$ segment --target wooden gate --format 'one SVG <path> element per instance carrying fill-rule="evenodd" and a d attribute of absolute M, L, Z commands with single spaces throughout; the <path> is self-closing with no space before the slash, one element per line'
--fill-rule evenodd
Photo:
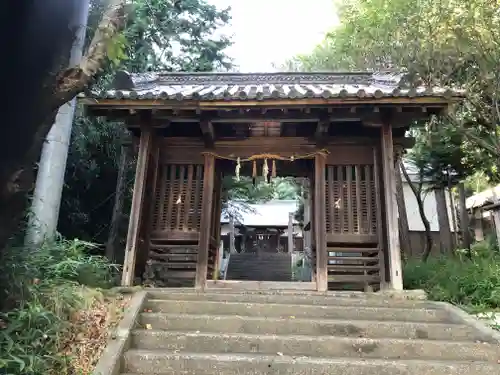
<path fill-rule="evenodd" d="M 203 164 L 184 164 L 164 163 L 159 166 L 159 174 L 155 191 L 155 196 L 149 199 L 155 199 L 148 265 L 151 274 L 146 278 L 165 285 L 157 286 L 193 286 L 196 273 L 198 248 L 200 233 L 200 223 L 202 203 L 203 182 Z"/>
<path fill-rule="evenodd" d="M 357 288 L 362 287 L 366 290 L 379 287 L 381 281 L 385 280 L 385 267 L 383 243 L 383 231 L 380 207 L 380 179 L 377 146 L 338 146 L 326 160 L 325 175 L 326 220 L 325 225 L 326 241 L 328 256 L 328 280 L 330 288 L 336 289 Z"/>

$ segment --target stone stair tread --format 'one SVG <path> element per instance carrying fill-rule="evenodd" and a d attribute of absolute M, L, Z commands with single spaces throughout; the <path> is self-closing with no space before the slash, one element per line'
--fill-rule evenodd
<path fill-rule="evenodd" d="M 315 304 L 285 303 L 254 302 L 252 301 L 245 302 L 231 301 L 190 300 L 177 299 L 150 299 L 146 302 L 155 304 L 162 302 L 180 302 L 201 303 L 210 304 L 239 305 L 266 306 L 284 306 L 300 308 L 335 309 L 351 309 L 355 308 L 366 309 L 379 309 L 383 311 L 398 310 L 414 311 L 416 308 L 408 307 L 400 307 L 374 306 L 340 305 L 325 305 Z M 417 310 L 434 311 L 442 311 L 432 307 L 418 307 Z"/>
<path fill-rule="evenodd" d="M 198 293 L 194 292 L 188 293 L 177 292 L 173 293 L 156 291 L 151 293 L 154 300 L 163 300 L 202 301 L 222 301 L 246 303 L 245 300 L 249 301 L 265 303 L 286 304 L 319 305 L 323 305 L 327 306 L 331 305 L 356 306 L 360 305 L 367 306 L 391 306 L 413 308 L 419 308 L 423 307 L 431 309 L 437 308 L 433 305 L 421 300 L 398 300 L 387 298 L 374 297 L 370 298 L 354 298 L 346 296 L 339 297 L 320 294 L 313 295 L 299 294 L 246 293 L 230 292 L 214 292 L 210 291 L 203 293 Z"/>
<path fill-rule="evenodd" d="M 412 339 L 376 338 L 328 336 L 238 334 L 234 333 L 229 334 L 210 332 L 169 332 L 158 330 L 137 330 L 132 333 L 133 347 L 138 349 L 165 350 L 183 352 L 205 352 L 240 353 L 270 354 L 281 353 L 285 355 L 308 356 L 327 358 L 336 357 L 355 358 L 392 359 L 467 360 L 486 361 L 496 363 L 499 357 L 498 350 L 498 344 L 452 341 Z"/>
<path fill-rule="evenodd" d="M 450 322 L 450 315 L 445 311 L 437 309 L 416 309 L 392 307 L 341 306 L 303 305 L 251 303 L 193 301 L 163 300 L 156 300 L 145 303 L 144 309 L 154 312 L 166 312 L 184 314 L 196 314 L 201 311 L 207 314 L 256 316 L 275 317 L 298 317 L 314 319 L 353 319 L 387 321 L 397 321 L 404 320 L 416 322 Z"/>
<path fill-rule="evenodd" d="M 349 358 L 338 357 L 330 358 L 323 358 L 304 356 L 269 355 L 245 353 L 169 353 L 159 350 L 149 350 L 131 349 L 125 353 L 125 370 L 131 373 L 137 372 L 144 373 L 144 369 L 157 375 L 188 374 L 192 375 L 225 374 L 284 374 L 311 375 L 315 374 L 344 375 L 367 375 L 371 374 L 390 375 L 479 375 L 483 374 L 494 375 L 500 375 L 500 366 L 496 363 L 480 361 L 454 361 L 410 359 L 396 360 Z"/>
<path fill-rule="evenodd" d="M 222 307 L 223 306 L 244 306 L 248 309 L 251 307 L 257 308 L 272 307 L 279 308 L 287 311 L 287 315 L 294 316 L 294 308 L 295 313 L 302 309 L 307 310 L 340 311 L 353 311 L 354 308 L 358 312 L 363 310 L 369 312 L 395 312 L 408 313 L 418 311 L 431 313 L 443 313 L 443 315 L 447 315 L 444 311 L 435 308 L 423 307 L 416 308 L 408 307 L 400 307 L 376 306 L 364 305 L 360 306 L 352 305 L 317 305 L 294 303 L 280 303 L 258 302 L 249 301 L 247 302 L 199 300 L 190 300 L 174 299 L 170 300 L 158 299 L 149 299 L 146 304 L 148 306 L 162 304 L 172 304 L 176 305 L 185 304 L 212 306 Z M 275 317 L 273 314 L 267 317 Z M 312 317 L 311 318 L 317 319 L 320 317 Z M 334 318 L 322 318 L 325 319 L 336 319 Z M 228 314 L 219 314 L 223 316 Z M 184 313 L 187 315 L 191 313 Z"/>
<path fill-rule="evenodd" d="M 426 339 L 379 337 L 380 338 L 364 337 L 352 337 L 328 335 L 310 335 L 288 334 L 260 334 L 238 333 L 227 333 L 204 331 L 182 331 L 149 329 L 135 328 L 131 334 L 143 334 L 160 335 L 172 337 L 179 336 L 194 336 L 217 337 L 231 338 L 231 339 L 244 337 L 250 339 L 258 339 L 263 338 L 269 340 L 276 339 L 299 340 L 305 341 L 326 340 L 337 340 L 351 343 L 358 342 L 380 341 L 394 344 L 417 343 L 425 343 L 432 341 L 432 343 L 446 345 L 446 344 L 469 345 L 476 345 L 481 347 L 492 346 L 498 346 L 500 360 L 500 346 L 491 343 L 460 340 L 431 340 Z"/>
<path fill-rule="evenodd" d="M 171 319 L 191 317 L 196 318 L 210 318 L 214 320 L 235 319 L 247 320 L 256 322 L 265 320 L 280 321 L 307 322 L 311 322 L 311 319 L 305 318 L 285 317 L 287 318 L 277 317 L 249 316 L 241 315 L 226 315 L 204 314 L 191 314 L 156 312 L 144 312 L 139 315 L 146 316 L 154 316 L 163 317 Z M 327 319 L 315 318 L 313 321 L 317 323 L 352 323 L 361 324 L 359 323 L 372 324 L 382 323 L 389 324 L 403 324 L 412 325 L 419 324 L 439 327 L 446 326 L 452 328 L 464 328 L 469 327 L 464 324 L 449 322 L 423 322 L 401 321 L 394 320 L 388 321 L 371 320 L 361 319 L 350 320 L 344 319 Z"/>

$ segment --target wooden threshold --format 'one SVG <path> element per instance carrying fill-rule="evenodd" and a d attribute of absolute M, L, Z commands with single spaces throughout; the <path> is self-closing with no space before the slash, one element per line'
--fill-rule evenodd
<path fill-rule="evenodd" d="M 295 290 L 316 291 L 317 289 L 316 282 L 284 282 L 262 281 L 247 281 L 225 280 L 208 280 L 206 284 L 206 289 L 220 289 L 220 288 L 236 290 Z"/>

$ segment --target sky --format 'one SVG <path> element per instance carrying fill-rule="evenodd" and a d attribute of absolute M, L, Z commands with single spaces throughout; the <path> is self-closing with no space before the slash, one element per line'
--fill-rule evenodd
<path fill-rule="evenodd" d="M 234 45 L 227 49 L 226 53 L 234 59 L 234 63 L 239 66 L 239 72 L 268 72 L 273 71 L 272 63 L 282 64 L 286 59 L 298 54 L 310 52 L 323 38 L 328 31 L 338 23 L 332 0 L 208 0 L 220 8 L 230 6 L 232 10 L 232 20 L 230 25 L 220 31 L 233 36 Z"/>

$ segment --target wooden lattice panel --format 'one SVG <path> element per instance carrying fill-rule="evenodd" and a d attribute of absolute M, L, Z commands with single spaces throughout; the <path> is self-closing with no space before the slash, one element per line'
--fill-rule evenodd
<path fill-rule="evenodd" d="M 369 163 L 364 165 L 327 165 L 326 172 L 326 231 L 330 242 L 373 242 L 377 235 L 377 226 L 376 213 L 377 205 L 376 198 L 374 165 Z"/>
<path fill-rule="evenodd" d="M 384 266 L 381 261 L 380 256 L 380 248 L 377 246 L 372 247 L 354 246 L 340 247 L 328 246 L 328 263 L 327 267 L 328 273 L 328 282 L 336 289 L 340 283 L 343 287 L 348 287 L 354 289 L 369 290 L 378 289 L 381 279 L 381 272 L 384 272 Z"/>
<path fill-rule="evenodd" d="M 203 165 L 183 164 L 165 164 L 161 166 L 155 197 L 155 202 L 153 226 L 153 232 L 172 232 L 176 233 L 183 232 L 199 232 L 202 204 L 203 178 Z"/>

